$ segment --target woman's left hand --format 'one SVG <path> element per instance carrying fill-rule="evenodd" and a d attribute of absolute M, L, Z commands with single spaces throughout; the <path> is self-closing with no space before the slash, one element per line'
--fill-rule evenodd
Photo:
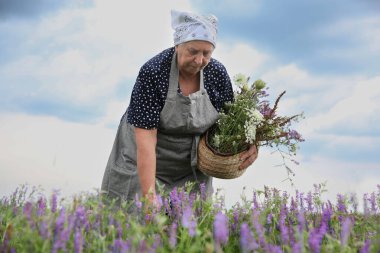
<path fill-rule="evenodd" d="M 239 167 L 240 170 L 246 169 L 248 167 L 257 159 L 258 155 L 258 151 L 256 145 L 251 145 L 251 146 L 248 150 L 244 152 L 240 155 L 240 159 L 242 162 L 242 163 Z"/>

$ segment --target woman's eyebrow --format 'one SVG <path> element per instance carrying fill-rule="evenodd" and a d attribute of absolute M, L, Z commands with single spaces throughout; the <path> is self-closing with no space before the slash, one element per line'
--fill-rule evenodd
<path fill-rule="evenodd" d="M 202 50 L 191 47 L 189 47 L 188 50 L 193 52 L 197 53 L 201 51 L 203 52 L 201 53 L 206 53 L 207 54 L 212 52 L 212 50 Z"/>

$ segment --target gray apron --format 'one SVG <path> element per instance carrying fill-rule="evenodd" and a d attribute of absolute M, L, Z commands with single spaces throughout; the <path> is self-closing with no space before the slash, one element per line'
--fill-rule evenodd
<path fill-rule="evenodd" d="M 164 190 L 170 191 L 175 187 L 180 187 L 184 186 L 186 182 L 196 182 L 196 187 L 193 189 L 199 190 L 199 183 L 205 183 L 207 192 L 212 193 L 212 178 L 205 175 L 197 169 L 197 148 L 200 136 L 211 126 L 215 123 L 218 118 L 218 112 L 213 106 L 204 87 L 203 78 L 203 72 L 200 73 L 200 90 L 187 96 L 178 93 L 178 80 L 179 74 L 176 61 L 176 53 L 172 59 L 168 93 L 165 103 L 160 115 L 160 121 L 157 133 L 156 158 L 156 185 L 163 185 Z M 137 170 L 136 154 L 137 152 L 134 128 L 135 127 L 126 122 L 127 118 L 125 114 L 120 123 L 112 150 L 107 164 L 102 183 L 101 189 L 101 193 L 113 198 L 115 197 L 125 200 L 133 200 L 137 194 L 141 197 L 141 190 Z"/>

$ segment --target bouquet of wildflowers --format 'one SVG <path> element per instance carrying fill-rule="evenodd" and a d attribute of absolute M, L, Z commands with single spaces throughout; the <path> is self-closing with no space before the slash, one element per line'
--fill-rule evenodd
<path fill-rule="evenodd" d="M 280 94 L 275 101 L 274 106 L 271 107 L 269 101 L 265 98 L 268 96 L 266 83 L 259 79 L 249 85 L 249 78 L 242 74 L 237 74 L 234 78 L 234 82 L 237 87 L 234 93 L 234 101 L 231 103 L 226 103 L 224 109 L 220 114 L 220 117 L 214 126 L 208 131 L 207 140 L 208 144 L 214 152 L 224 155 L 233 155 L 248 149 L 250 145 L 263 146 L 267 146 L 275 148 L 281 152 L 283 158 L 296 155 L 297 143 L 304 141 L 300 134 L 295 130 L 291 128 L 292 122 L 296 122 L 303 117 L 303 113 L 291 116 L 282 116 L 277 114 L 276 110 L 282 97 L 285 93 L 285 91 Z"/>

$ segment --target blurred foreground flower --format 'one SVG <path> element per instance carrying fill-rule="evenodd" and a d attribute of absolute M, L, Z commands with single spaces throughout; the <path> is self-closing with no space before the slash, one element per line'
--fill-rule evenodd
<path fill-rule="evenodd" d="M 222 252 L 226 253 L 239 252 L 282 252 L 286 253 L 311 252 L 380 252 L 380 191 L 364 194 L 359 210 L 355 203 L 347 201 L 343 209 L 341 201 L 349 196 L 339 194 L 336 202 L 324 201 L 321 195 L 324 191 L 319 185 L 314 192 L 297 192 L 295 196 L 274 188 L 266 187 L 262 190 L 253 190 L 254 199 L 242 198 L 231 207 L 225 207 L 222 196 L 202 198 L 200 194 L 191 192 L 198 185 L 185 188 L 177 188 L 167 192 L 160 192 L 164 203 L 171 203 L 174 199 L 178 202 L 165 208 L 158 209 L 155 214 L 146 208 L 136 209 L 136 201 L 146 204 L 148 200 L 137 198 L 129 201 L 115 202 L 104 202 L 103 198 L 97 194 L 84 194 L 71 199 L 58 199 L 59 206 L 41 204 L 43 197 L 27 196 L 25 191 L 0 199 L 0 252 L 72 252 L 76 253 L 109 252 L 155 252 L 160 253 L 183 252 Z M 365 211 L 372 202 L 367 196 L 373 196 L 373 212 Z M 145 217 L 147 211 L 151 217 L 150 222 L 146 222 Z M 40 213 L 41 205 L 45 211 Z M 311 201 L 306 206 L 302 203 Z M 56 208 L 56 212 L 51 211 Z"/>

